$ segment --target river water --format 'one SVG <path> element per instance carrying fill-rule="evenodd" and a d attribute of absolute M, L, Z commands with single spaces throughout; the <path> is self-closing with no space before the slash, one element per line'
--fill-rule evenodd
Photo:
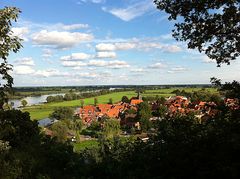
<path fill-rule="evenodd" d="M 9 100 L 9 103 L 13 102 L 14 103 L 13 108 L 17 108 L 21 106 L 22 106 L 21 103 L 22 100 L 26 100 L 28 104 L 26 105 L 28 106 L 32 105 L 36 105 L 41 104 L 47 102 L 46 100 L 48 96 L 51 96 L 64 95 L 64 93 L 60 93 L 58 94 L 52 94 L 46 95 L 36 96 L 23 98 L 21 99 Z"/>

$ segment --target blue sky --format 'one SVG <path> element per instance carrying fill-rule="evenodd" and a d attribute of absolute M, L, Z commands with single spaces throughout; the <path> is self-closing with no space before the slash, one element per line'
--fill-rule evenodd
<path fill-rule="evenodd" d="M 171 36 L 174 23 L 167 20 L 167 14 L 156 10 L 152 0 L 40 0 L 36 1 L 26 0 L 1 0 L 0 7 L 9 6 L 15 6 L 21 9 L 22 13 L 21 12 L 18 23 L 14 23 L 13 33 L 24 39 L 23 45 L 24 47 L 19 53 L 10 55 L 9 61 L 13 66 L 13 74 L 15 86 L 38 86 L 87 85 L 123 85 L 134 84 L 138 85 L 151 84 L 190 84 L 209 83 L 209 79 L 214 76 L 220 78 L 224 81 L 240 80 L 239 74 L 240 64 L 239 60 L 231 63 L 231 65 L 224 65 L 220 68 L 216 68 L 216 63 L 194 50 L 188 50 L 185 43 L 176 42 Z"/>

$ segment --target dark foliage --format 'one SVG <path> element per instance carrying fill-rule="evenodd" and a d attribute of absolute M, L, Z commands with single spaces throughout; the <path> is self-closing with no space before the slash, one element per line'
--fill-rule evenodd
<path fill-rule="evenodd" d="M 16 21 L 20 12 L 21 11 L 17 8 L 13 7 L 5 7 L 4 9 L 0 9 L 0 61 L 1 59 L 0 66 L 0 76 L 1 80 L 0 85 L 0 109 L 3 109 L 3 104 L 8 101 L 8 96 L 12 91 L 13 79 L 9 73 L 10 70 L 12 70 L 10 63 L 9 65 L 7 59 L 10 53 L 12 52 L 16 53 L 22 46 L 20 42 L 21 42 L 21 39 L 15 36 L 13 36 L 13 33 L 11 29 L 12 24 L 11 21 Z"/>
<path fill-rule="evenodd" d="M 173 31 L 173 35 L 176 40 L 182 41 L 186 41 L 188 44 L 188 48 L 193 49 L 197 49 L 201 52 L 205 52 L 206 55 L 211 59 L 216 60 L 218 66 L 224 63 L 230 64 L 230 60 L 235 60 L 240 54 L 240 34 L 239 36 L 240 28 L 240 4 L 239 0 L 215 1 L 183 1 L 171 0 L 173 1 L 165 0 L 153 0 L 159 10 L 163 10 L 169 14 L 169 20 L 178 20 Z"/>

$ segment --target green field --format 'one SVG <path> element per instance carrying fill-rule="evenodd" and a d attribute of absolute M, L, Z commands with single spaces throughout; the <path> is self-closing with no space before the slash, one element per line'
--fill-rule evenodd
<path fill-rule="evenodd" d="M 24 108 L 23 111 L 28 111 L 30 114 L 32 120 L 37 120 L 42 119 L 47 117 L 53 112 L 54 108 L 59 107 L 65 107 L 63 106 L 71 107 L 75 108 L 80 106 L 82 101 L 78 100 L 73 100 L 71 101 L 57 102 L 49 103 L 41 105 L 32 106 Z M 107 103 L 109 102 L 109 98 L 113 98 L 112 99 L 114 103 L 121 101 L 122 96 L 128 96 L 129 98 L 133 97 L 137 95 L 134 91 L 128 91 L 124 92 L 117 92 L 99 96 L 97 97 L 99 105 L 101 102 L 102 104 Z M 170 93 L 177 88 L 169 88 L 171 89 L 146 90 L 142 95 L 143 97 L 146 96 L 156 96 L 156 95 L 165 97 L 174 96 L 175 94 Z M 96 97 L 90 97 L 92 98 L 88 98 L 84 99 L 84 105 L 93 105 L 94 103 L 94 98 Z M 183 89 L 187 92 L 189 92 L 201 90 L 201 88 L 178 88 L 178 89 L 182 90 Z M 212 93 L 217 93 L 216 89 L 210 88 L 206 90 Z"/>
<path fill-rule="evenodd" d="M 93 148 L 98 147 L 99 142 L 96 140 L 85 140 L 87 141 L 83 141 L 79 143 L 74 144 L 73 146 L 74 146 L 73 150 L 75 151 L 73 152 L 79 152 L 87 148 Z"/>

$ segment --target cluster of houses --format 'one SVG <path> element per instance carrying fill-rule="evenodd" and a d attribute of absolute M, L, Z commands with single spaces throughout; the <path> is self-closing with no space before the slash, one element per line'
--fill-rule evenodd
<path fill-rule="evenodd" d="M 81 108 L 79 110 L 76 114 L 77 115 L 82 119 L 83 124 L 89 126 L 94 121 L 99 121 L 105 118 L 112 118 L 119 119 L 120 121 L 122 126 L 123 125 L 130 125 L 139 128 L 139 123 L 131 122 L 128 120 L 126 120 L 126 119 L 130 117 L 124 113 L 128 110 L 132 110 L 137 111 L 137 105 L 143 102 L 143 101 L 140 96 L 135 98 L 136 97 L 131 98 L 129 103 L 121 102 L 114 104 L 100 104 L 96 106 L 90 105 L 84 106 Z M 136 114 L 133 115 L 132 118 L 136 118 Z M 123 114 L 125 114 L 124 117 L 125 120 L 120 120 L 121 119 L 123 119 Z"/>
<path fill-rule="evenodd" d="M 94 121 L 99 121 L 105 117 L 118 119 L 121 125 L 125 125 L 130 127 L 134 127 L 140 130 L 140 124 L 135 120 L 137 113 L 127 113 L 126 111 L 132 110 L 137 111 L 138 105 L 143 101 L 139 95 L 137 98 L 131 98 L 129 103 L 120 102 L 116 104 L 100 104 L 96 106 L 89 105 L 84 107 L 79 110 L 77 114 L 82 120 L 84 125 L 90 125 Z M 164 105 L 168 108 L 166 115 L 172 116 L 176 114 L 180 114 L 185 115 L 189 114 L 190 112 L 194 113 L 197 118 L 201 121 L 206 120 L 218 114 L 219 110 L 217 109 L 217 105 L 213 102 L 204 102 L 202 101 L 191 103 L 189 99 L 183 96 L 175 96 L 173 97 L 169 97 L 164 104 L 159 104 L 156 102 L 149 103 L 151 106 L 153 111 L 158 109 L 160 105 Z M 240 109 L 239 100 L 237 99 L 225 99 L 224 101 L 226 106 L 229 106 L 232 110 Z M 153 117 L 149 120 L 155 120 L 160 119 L 159 117 Z"/>

